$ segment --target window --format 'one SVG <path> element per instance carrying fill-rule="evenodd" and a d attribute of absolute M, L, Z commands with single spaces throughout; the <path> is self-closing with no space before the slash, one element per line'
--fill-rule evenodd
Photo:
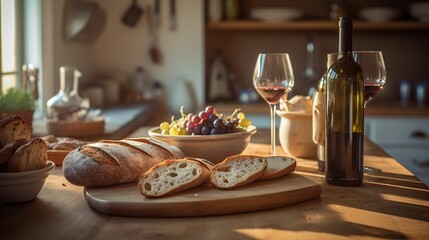
<path fill-rule="evenodd" d="M 8 89 L 19 86 L 19 74 L 20 76 L 19 68 L 20 64 L 19 45 L 19 33 L 18 29 L 19 23 L 17 16 L 19 1 L 11 0 L 1 0 L 0 9 L 0 70 L 0 87 L 1 93 L 5 93 Z"/>

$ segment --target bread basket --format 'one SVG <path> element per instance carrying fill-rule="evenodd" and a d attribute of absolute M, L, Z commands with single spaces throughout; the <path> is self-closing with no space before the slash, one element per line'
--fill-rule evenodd
<path fill-rule="evenodd" d="M 79 121 L 74 121 L 58 120 L 56 121 L 47 119 L 47 129 L 49 133 L 56 136 L 65 137 L 77 137 L 75 138 L 84 137 L 95 136 L 103 134 L 105 130 L 105 121 L 104 117 L 98 117 L 91 120 Z"/>

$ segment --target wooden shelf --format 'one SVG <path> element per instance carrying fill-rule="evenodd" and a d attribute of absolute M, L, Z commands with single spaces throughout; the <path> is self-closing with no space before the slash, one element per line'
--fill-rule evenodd
<path fill-rule="evenodd" d="M 429 105 L 424 106 L 420 106 L 415 104 L 403 105 L 399 102 L 395 101 L 390 101 L 388 102 L 378 102 L 370 103 L 368 107 L 365 110 L 365 116 L 384 116 L 386 117 L 391 116 L 418 117 L 429 117 Z M 214 103 L 210 103 L 206 104 L 214 106 L 217 112 L 228 114 L 232 113 L 236 108 L 239 108 L 246 114 L 266 115 L 269 116 L 269 108 L 267 103 L 261 101 L 261 102 L 249 104 L 245 104 L 237 102 Z"/>
<path fill-rule="evenodd" d="M 207 23 L 207 30 L 294 30 L 298 31 L 313 30 L 317 30 L 330 31 L 338 29 L 337 22 L 328 20 L 318 20 L 273 22 L 264 22 L 248 20 L 242 20 L 240 21 L 231 21 L 211 22 Z M 374 22 L 354 21 L 354 30 L 429 30 L 429 23 L 418 22 L 414 21 L 405 21 L 383 22 Z"/>

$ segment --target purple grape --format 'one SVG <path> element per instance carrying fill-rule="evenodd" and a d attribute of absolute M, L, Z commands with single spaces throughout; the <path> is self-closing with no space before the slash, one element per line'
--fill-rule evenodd
<path fill-rule="evenodd" d="M 201 135 L 202 129 L 202 125 L 198 124 L 196 124 L 194 128 L 193 133 L 195 135 Z"/>
<path fill-rule="evenodd" d="M 211 131 L 211 129 L 208 125 L 204 125 L 201 130 L 201 134 L 205 135 L 209 135 Z"/>
<path fill-rule="evenodd" d="M 218 119 L 218 118 L 219 117 L 214 114 L 210 114 L 208 117 L 208 122 L 212 124 L 213 124 L 214 121 Z"/>
<path fill-rule="evenodd" d="M 218 128 L 222 127 L 223 125 L 224 127 L 224 123 L 223 119 L 219 119 L 221 118 L 217 119 L 213 122 L 213 127 Z"/>

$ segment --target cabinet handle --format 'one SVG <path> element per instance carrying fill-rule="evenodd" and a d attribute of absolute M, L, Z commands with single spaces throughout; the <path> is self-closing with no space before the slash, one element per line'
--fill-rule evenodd
<path fill-rule="evenodd" d="M 427 137 L 427 134 L 423 131 L 419 130 L 415 130 L 417 131 L 414 131 L 410 134 L 411 138 L 424 139 L 428 138 Z"/>

